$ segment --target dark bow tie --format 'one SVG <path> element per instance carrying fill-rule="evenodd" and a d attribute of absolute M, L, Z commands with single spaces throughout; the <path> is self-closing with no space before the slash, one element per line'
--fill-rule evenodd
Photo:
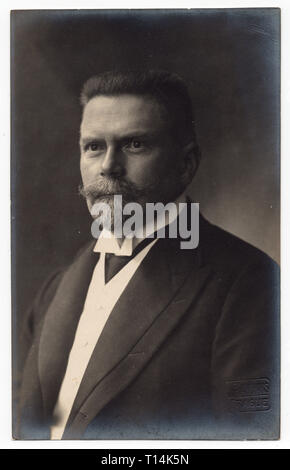
<path fill-rule="evenodd" d="M 109 282 L 121 269 L 141 251 L 149 244 L 153 241 L 154 238 L 146 238 L 135 247 L 131 256 L 118 256 L 114 254 L 110 253 L 106 253 L 105 258 L 105 283 Z"/>
<path fill-rule="evenodd" d="M 113 254 L 107 253 L 105 257 L 105 283 L 109 282 L 128 262 L 132 259 L 144 248 L 154 240 L 152 239 L 158 238 L 158 232 L 154 232 L 153 237 L 146 238 L 135 247 L 131 256 L 118 256 Z M 188 219 L 187 217 L 188 228 L 190 228 L 190 223 L 191 217 L 189 199 L 186 201 L 188 202 L 186 210 Z M 167 225 L 164 230 L 164 234 L 161 238 L 170 239 L 170 225 Z"/>

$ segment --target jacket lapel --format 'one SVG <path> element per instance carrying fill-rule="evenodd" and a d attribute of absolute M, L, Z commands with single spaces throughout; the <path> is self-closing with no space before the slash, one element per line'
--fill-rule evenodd
<path fill-rule="evenodd" d="M 50 416 L 57 397 L 66 366 L 70 350 L 73 343 L 75 332 L 85 299 L 87 291 L 95 264 L 98 260 L 98 255 L 92 251 L 94 242 L 90 242 L 89 246 L 85 248 L 83 252 L 76 259 L 64 274 L 53 299 L 46 314 L 40 338 L 38 360 L 38 367 L 44 406 L 46 415 Z"/>
<path fill-rule="evenodd" d="M 180 239 L 160 239 L 149 252 L 116 304 L 104 328 L 90 360 L 73 406 L 63 438 L 68 439 L 79 437 L 89 423 L 102 409 L 107 404 L 129 385 L 134 378 L 139 374 L 173 329 L 180 320 L 203 286 L 210 273 L 210 269 L 201 266 L 199 250 L 180 250 Z"/>

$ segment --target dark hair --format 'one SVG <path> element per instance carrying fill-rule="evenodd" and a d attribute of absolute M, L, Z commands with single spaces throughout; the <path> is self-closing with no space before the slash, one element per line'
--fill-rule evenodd
<path fill-rule="evenodd" d="M 121 72 L 109 71 L 94 76 L 87 81 L 84 85 L 81 94 L 81 103 L 83 107 L 94 97 L 98 95 L 113 96 L 124 94 L 129 94 L 153 97 L 158 103 L 162 105 L 166 112 L 172 125 L 172 130 L 177 138 L 182 144 L 191 141 L 195 142 L 197 152 L 198 150 L 195 133 L 195 127 L 191 99 L 187 88 L 183 80 L 176 74 L 165 71 L 153 70 L 147 71 L 133 71 Z"/>

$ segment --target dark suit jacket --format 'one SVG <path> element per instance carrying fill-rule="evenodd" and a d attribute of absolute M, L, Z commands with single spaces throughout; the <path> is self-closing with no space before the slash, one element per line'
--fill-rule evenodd
<path fill-rule="evenodd" d="M 159 239 L 147 255 L 113 309 L 90 360 L 73 406 L 63 438 L 69 439 L 270 439 L 279 437 L 279 281 L 277 265 L 264 253 L 200 218 L 200 244 L 195 250 L 181 250 L 179 239 Z M 14 437 L 22 439 L 38 439 L 49 438 L 49 427 L 53 410 L 65 371 L 68 357 L 93 270 L 98 257 L 92 250 L 94 241 L 81 252 L 67 269 L 56 272 L 48 281 L 39 294 L 28 316 L 22 342 L 31 345 L 24 368 L 19 404 L 19 418 L 14 430 Z"/>

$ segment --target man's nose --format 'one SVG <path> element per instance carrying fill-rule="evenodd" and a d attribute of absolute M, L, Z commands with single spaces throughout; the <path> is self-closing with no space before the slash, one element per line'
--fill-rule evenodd
<path fill-rule="evenodd" d="M 103 176 L 107 175 L 116 176 L 120 176 L 124 173 L 124 169 L 122 159 L 121 151 L 118 151 L 118 149 L 112 146 L 109 146 L 103 159 L 101 167 L 101 175 Z"/>

